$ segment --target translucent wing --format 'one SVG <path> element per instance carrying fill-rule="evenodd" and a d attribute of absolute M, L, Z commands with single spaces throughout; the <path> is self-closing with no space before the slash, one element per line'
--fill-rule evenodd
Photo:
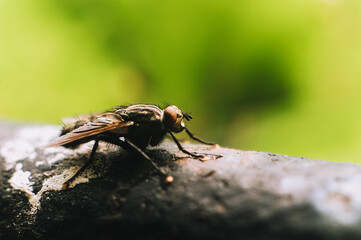
<path fill-rule="evenodd" d="M 81 126 L 58 138 L 52 143 L 45 147 L 51 147 L 64 145 L 75 141 L 95 135 L 108 131 L 117 130 L 116 132 L 120 134 L 125 134 L 127 131 L 127 127 L 134 125 L 134 121 L 124 121 L 119 115 L 112 113 L 106 113 L 88 121 L 88 122 Z"/>

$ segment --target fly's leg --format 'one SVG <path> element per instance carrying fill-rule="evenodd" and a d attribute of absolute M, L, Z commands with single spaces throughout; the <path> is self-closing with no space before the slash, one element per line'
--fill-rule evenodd
<path fill-rule="evenodd" d="M 96 138 L 96 139 L 94 144 L 89 158 L 85 164 L 69 179 L 63 184 L 63 189 L 68 189 L 70 184 L 82 173 L 84 172 L 87 167 L 93 163 L 95 156 L 96 151 L 98 147 L 99 141 L 101 138 L 100 137 Z"/>
<path fill-rule="evenodd" d="M 164 177 L 164 181 L 165 183 L 169 183 L 173 182 L 174 178 L 172 177 L 174 176 L 168 175 L 161 170 L 156 164 L 153 160 L 153 159 L 148 156 L 145 152 L 129 140 L 125 139 L 124 142 L 123 142 L 119 140 L 121 142 L 126 144 L 131 147 L 134 151 L 138 152 L 143 158 L 147 160 L 150 165 L 161 175 Z"/>
<path fill-rule="evenodd" d="M 204 144 L 209 145 L 215 145 L 215 143 L 213 143 L 207 142 L 201 139 L 198 139 L 200 138 L 194 136 L 193 133 L 192 133 L 186 128 L 184 128 L 186 132 L 189 136 L 190 138 Z"/>
<path fill-rule="evenodd" d="M 171 131 L 168 131 L 176 144 L 178 146 L 179 150 L 203 162 L 212 159 L 216 159 L 222 157 L 221 155 L 210 154 L 200 155 L 192 153 L 184 149 L 177 139 Z M 192 133 L 187 129 L 186 130 L 186 131 L 191 138 L 205 144 L 210 145 L 215 145 L 212 143 L 208 143 L 198 138 L 194 137 Z M 211 156 L 211 158 L 209 157 L 207 156 Z"/>
<path fill-rule="evenodd" d="M 63 184 L 63 188 L 65 189 L 69 188 L 69 186 L 80 174 L 84 172 L 84 171 L 94 160 L 95 154 L 100 140 L 116 145 L 120 147 L 125 148 L 128 146 L 130 147 L 138 153 L 145 159 L 146 159 L 155 170 L 163 176 L 165 177 L 165 183 L 169 183 L 173 181 L 173 177 L 164 173 L 144 151 L 128 140 L 122 141 L 117 137 L 110 136 L 106 135 L 101 135 L 97 137 L 93 146 L 92 151 L 88 160 L 81 169 L 77 171 L 74 175 Z"/>
<path fill-rule="evenodd" d="M 145 152 L 133 143 L 125 138 L 124 141 L 123 141 L 116 137 L 114 137 L 104 136 L 107 137 L 102 140 L 119 146 L 124 148 L 129 147 L 131 148 L 138 153 L 145 159 L 146 159 L 151 166 L 161 175 L 165 177 L 165 182 L 168 183 L 172 182 L 173 181 L 173 177 L 170 175 L 168 175 L 157 166 L 153 159 L 148 156 Z"/>
<path fill-rule="evenodd" d="M 124 142 L 130 146 L 130 147 L 141 155 L 142 155 L 142 157 L 146 159 L 154 169 L 160 173 L 160 174 L 168 177 L 155 163 L 152 158 L 151 158 L 141 149 L 131 142 L 128 140 L 126 138 Z"/>
<path fill-rule="evenodd" d="M 95 158 L 95 154 L 99 144 L 100 139 L 102 141 L 103 141 L 117 145 L 121 147 L 122 147 L 121 142 L 116 138 L 104 135 L 99 135 L 95 140 L 90 156 L 88 160 L 83 166 L 83 167 L 78 170 L 74 175 L 63 184 L 63 189 L 68 189 L 70 185 L 78 176 L 84 172 L 86 168 L 90 166 L 93 162 Z"/>
<path fill-rule="evenodd" d="M 201 160 L 201 159 L 205 157 L 202 155 L 198 155 L 190 152 L 184 149 L 182 145 L 181 145 L 177 139 L 171 131 L 168 131 L 176 144 L 178 146 L 179 150 L 193 157 Z"/>

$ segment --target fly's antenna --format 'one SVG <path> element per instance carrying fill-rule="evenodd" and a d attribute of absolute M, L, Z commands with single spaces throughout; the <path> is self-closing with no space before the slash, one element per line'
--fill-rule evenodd
<path fill-rule="evenodd" d="M 192 117 L 191 115 L 187 113 L 183 113 L 184 118 L 189 121 L 193 118 Z"/>

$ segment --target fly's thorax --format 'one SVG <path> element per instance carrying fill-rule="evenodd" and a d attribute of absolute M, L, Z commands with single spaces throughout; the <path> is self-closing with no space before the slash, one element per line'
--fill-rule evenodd
<path fill-rule="evenodd" d="M 171 105 L 164 109 L 162 121 L 165 128 L 170 130 L 173 132 L 178 133 L 184 130 L 185 126 L 183 119 L 184 117 L 182 112 L 180 109 L 173 105 Z"/>
<path fill-rule="evenodd" d="M 161 109 L 158 107 L 154 105 L 146 105 L 141 104 L 137 105 L 132 105 L 126 108 L 117 110 L 116 113 L 120 115 L 124 120 L 129 121 L 133 121 L 137 123 L 142 123 L 161 122 L 162 117 L 163 113 Z"/>

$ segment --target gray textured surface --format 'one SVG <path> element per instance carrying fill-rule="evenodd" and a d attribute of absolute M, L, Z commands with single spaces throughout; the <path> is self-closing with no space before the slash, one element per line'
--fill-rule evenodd
<path fill-rule="evenodd" d="M 70 150 L 60 147 L 45 149 L 41 148 L 57 136 L 59 129 L 53 126 L 19 125 L 0 123 L 0 239 L 86 239 L 120 239 L 129 234 L 135 239 L 180 239 L 185 237 L 195 239 L 205 238 L 212 239 L 361 239 L 361 205 L 361 166 L 350 163 L 337 163 L 269 153 L 209 147 L 187 143 L 183 145 L 191 151 L 223 155 L 220 159 L 203 162 L 189 158 L 178 150 L 175 144 L 167 141 L 160 146 L 147 151 L 165 171 L 171 173 L 175 179 L 172 184 L 164 185 L 159 177 L 142 159 L 122 151 L 118 147 L 108 146 L 104 144 L 96 156 L 96 162 L 67 190 L 61 190 L 62 183 L 80 167 L 88 157 L 92 143 L 86 144 L 75 150 Z"/>

